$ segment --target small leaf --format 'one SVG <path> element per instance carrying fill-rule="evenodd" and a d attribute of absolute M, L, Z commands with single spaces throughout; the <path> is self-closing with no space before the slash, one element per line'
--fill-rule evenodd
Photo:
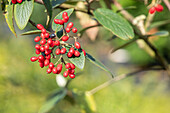
<path fill-rule="evenodd" d="M 169 35 L 169 32 L 167 31 L 160 31 L 156 33 L 151 35 L 152 36 L 164 36 L 164 37 Z"/>
<path fill-rule="evenodd" d="M 67 90 L 65 89 L 61 89 L 63 90 L 60 90 L 56 92 L 53 94 L 52 95 L 41 108 L 39 111 L 39 113 L 46 113 L 51 109 L 62 99 L 66 96 L 67 92 Z"/>
<path fill-rule="evenodd" d="M 78 57 L 72 57 L 68 59 L 74 64 L 74 65 L 80 69 L 83 69 L 85 64 L 85 57 L 83 52 L 79 50 L 80 54 L 80 56 Z"/>
<path fill-rule="evenodd" d="M 97 66 L 107 72 L 113 77 L 115 76 L 106 68 L 104 64 L 103 64 L 99 61 L 97 60 L 89 54 L 87 53 L 86 52 L 86 57 L 85 58 L 96 65 Z"/>
<path fill-rule="evenodd" d="M 63 36 L 63 29 L 57 32 L 57 37 L 60 38 Z"/>
<path fill-rule="evenodd" d="M 8 5 L 6 5 L 6 11 L 5 18 L 8 25 L 8 26 L 14 35 L 16 36 L 16 34 L 13 21 L 13 5 Z M 9 1 L 9 4 L 12 2 L 10 1 Z"/>
<path fill-rule="evenodd" d="M 98 8 L 98 9 L 94 11 L 94 15 L 95 17 L 99 22 L 101 24 L 107 29 L 109 30 L 115 35 L 120 38 L 124 40 L 132 39 L 134 36 L 134 32 L 130 24 L 123 18 L 117 14 L 108 9 Z"/>
<path fill-rule="evenodd" d="M 22 35 L 28 35 L 37 34 L 41 34 L 41 30 L 30 30 L 32 31 L 28 31 L 21 34 Z M 45 31 L 49 33 L 51 32 L 47 31 Z"/>
<path fill-rule="evenodd" d="M 50 0 L 52 5 L 52 8 L 54 8 L 65 2 L 67 0 Z"/>
<path fill-rule="evenodd" d="M 47 16 L 48 14 L 47 19 L 46 25 L 48 26 L 51 20 L 52 14 L 52 6 L 50 0 L 43 0 L 45 6 L 47 10 Z"/>
<path fill-rule="evenodd" d="M 68 9 L 61 12 L 53 19 L 62 19 L 62 16 L 63 12 L 67 12 L 69 17 L 73 12 L 74 10 L 74 8 L 70 8 L 72 9 Z M 53 20 L 52 25 L 52 29 L 55 31 L 59 31 L 62 27 L 62 25 L 56 24 L 55 24 Z"/>
<path fill-rule="evenodd" d="M 85 99 L 90 109 L 94 112 L 96 112 L 96 104 L 94 98 L 92 94 L 86 91 L 85 94 Z"/>
<path fill-rule="evenodd" d="M 15 4 L 14 13 L 15 20 L 17 25 L 19 28 L 19 29 L 23 30 L 26 26 L 32 13 L 34 4 L 34 0 L 26 0 L 24 1 L 20 4 Z"/>

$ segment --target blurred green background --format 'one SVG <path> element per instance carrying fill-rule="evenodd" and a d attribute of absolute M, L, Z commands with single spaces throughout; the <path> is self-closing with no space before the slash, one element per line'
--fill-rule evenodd
<path fill-rule="evenodd" d="M 41 69 L 38 63 L 31 63 L 29 58 L 37 54 L 34 53 L 34 47 L 33 36 L 19 36 L 16 39 L 10 31 L 1 12 L 0 21 L 1 25 L 0 30 L 0 113 L 38 113 L 38 111 L 45 101 L 47 96 L 58 89 L 60 89 L 56 82 L 56 78 L 54 74 L 46 75 L 46 69 Z M 94 94 L 94 99 L 96 103 L 97 113 L 169 113 L 170 103 L 170 88 L 169 79 L 164 71 L 150 71 L 148 72 L 143 72 L 135 76 L 125 79 L 113 84 L 102 90 Z M 135 43 L 125 48 L 126 51 L 129 57 L 129 61 L 122 63 L 117 63 L 110 58 L 108 54 L 112 47 L 117 47 L 127 42 L 117 38 L 110 41 L 112 34 L 108 31 L 100 27 L 100 31 L 95 41 L 91 41 L 86 34 L 79 40 L 82 44 L 84 49 L 102 62 L 116 75 L 118 75 L 136 70 L 138 67 L 156 64 L 156 62 L 144 51 L 138 48 L 137 44 Z M 47 113 L 89 113 L 86 101 L 84 99 L 83 92 L 90 90 L 110 79 L 107 73 L 87 61 L 84 70 L 75 70 L 82 73 L 70 82 L 69 89 L 79 93 L 75 94 L 74 98 L 74 102 L 67 97 L 62 100 L 50 111 Z M 145 5 L 139 0 L 138 1 L 132 0 L 124 1 L 126 0 L 119 0 L 123 5 L 124 7 L 129 6 L 136 6 L 136 9 L 129 9 L 130 13 L 136 16 L 143 14 L 147 15 L 147 10 Z M 164 56 L 170 61 L 170 53 L 169 49 L 170 37 L 158 37 L 153 42 L 160 52 Z M 37 22 L 45 24 L 46 14 L 44 12 L 44 7 L 35 3 L 34 12 L 31 19 Z M 163 12 L 155 15 L 154 22 L 164 20 L 170 19 L 170 14 L 166 7 Z M 81 29 L 79 22 L 74 12 L 70 19 Z M 165 30 L 170 31 L 170 25 L 168 24 L 160 27 L 158 30 Z M 25 31 L 33 29 L 29 23 Z M 97 3 L 92 5 L 100 7 L 100 3 Z M 52 14 L 56 15 L 60 10 L 57 10 Z M 24 32 L 17 29 L 17 34 Z"/>

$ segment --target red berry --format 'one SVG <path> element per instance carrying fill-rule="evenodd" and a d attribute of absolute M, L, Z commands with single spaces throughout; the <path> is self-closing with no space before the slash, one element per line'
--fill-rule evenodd
<path fill-rule="evenodd" d="M 80 52 L 76 50 L 75 50 L 74 54 L 77 58 L 78 57 L 80 56 Z"/>
<path fill-rule="evenodd" d="M 45 38 L 49 38 L 49 33 L 45 33 L 44 36 L 45 34 Z"/>
<path fill-rule="evenodd" d="M 70 62 L 70 67 L 71 69 L 75 69 L 75 65 L 71 63 Z"/>
<path fill-rule="evenodd" d="M 52 68 L 50 69 L 54 68 L 54 64 L 52 62 L 50 63 L 49 64 L 49 68 Z"/>
<path fill-rule="evenodd" d="M 48 74 L 52 72 L 52 69 L 50 68 L 48 68 L 47 71 Z"/>
<path fill-rule="evenodd" d="M 75 42 L 75 44 L 74 44 L 77 49 L 80 49 L 81 47 L 80 43 L 79 42 Z"/>
<path fill-rule="evenodd" d="M 63 18 L 68 15 L 67 12 L 63 12 L 62 17 Z"/>
<path fill-rule="evenodd" d="M 35 42 L 39 42 L 40 41 L 40 37 L 38 36 L 34 38 L 34 40 Z"/>
<path fill-rule="evenodd" d="M 46 29 L 44 28 L 40 31 L 44 34 L 46 33 Z"/>
<path fill-rule="evenodd" d="M 68 69 L 69 74 L 74 74 L 75 70 L 73 69 Z"/>
<path fill-rule="evenodd" d="M 15 4 L 16 4 L 17 0 L 12 0 L 12 3 Z"/>
<path fill-rule="evenodd" d="M 44 67 L 44 63 L 40 62 L 39 65 L 42 69 Z"/>
<path fill-rule="evenodd" d="M 65 66 L 66 69 L 69 69 L 71 67 L 70 64 L 71 63 L 67 63 Z"/>
<path fill-rule="evenodd" d="M 47 41 L 47 42 L 49 45 L 53 43 L 51 42 L 53 42 L 51 38 L 50 37 Z"/>
<path fill-rule="evenodd" d="M 42 52 L 38 49 L 36 49 L 35 53 L 38 54 L 40 54 Z"/>
<path fill-rule="evenodd" d="M 62 48 L 61 50 L 61 54 L 65 54 L 66 52 L 66 48 Z"/>
<path fill-rule="evenodd" d="M 44 28 L 43 25 L 39 24 L 37 24 L 37 28 L 40 30 L 42 30 Z"/>
<path fill-rule="evenodd" d="M 163 7 L 162 5 L 158 4 L 155 8 L 157 12 L 162 12 L 164 8 Z"/>
<path fill-rule="evenodd" d="M 59 48 L 57 48 L 55 52 L 57 54 L 55 55 L 59 55 L 61 52 Z"/>
<path fill-rule="evenodd" d="M 50 47 L 54 47 L 55 45 L 55 41 L 52 41 L 51 45 L 50 43 Z"/>
<path fill-rule="evenodd" d="M 56 40 L 55 43 L 56 46 L 59 46 L 60 45 L 60 41 L 58 40 Z"/>
<path fill-rule="evenodd" d="M 58 73 L 57 68 L 55 66 L 52 70 L 53 73 L 56 74 Z"/>
<path fill-rule="evenodd" d="M 22 0 L 17 0 L 18 3 L 22 3 Z"/>
<path fill-rule="evenodd" d="M 45 51 L 45 47 L 43 46 L 41 46 L 40 49 L 41 52 L 44 52 Z"/>
<path fill-rule="evenodd" d="M 75 75 L 73 74 L 69 74 L 69 77 L 73 79 L 74 77 L 75 79 Z"/>
<path fill-rule="evenodd" d="M 60 19 L 59 20 L 59 24 L 62 25 L 64 24 L 64 21 Z"/>
<path fill-rule="evenodd" d="M 50 62 L 47 58 L 44 62 L 44 66 L 48 66 Z"/>
<path fill-rule="evenodd" d="M 67 77 L 69 73 L 67 72 L 69 71 L 65 71 L 63 74 L 64 77 Z"/>
<path fill-rule="evenodd" d="M 46 55 L 45 58 L 50 60 L 51 59 L 51 55 L 49 54 L 50 55 Z"/>
<path fill-rule="evenodd" d="M 67 55 L 70 59 L 71 58 L 73 54 L 69 52 L 68 51 Z"/>
<path fill-rule="evenodd" d="M 72 32 L 75 33 L 77 32 L 77 28 L 73 27 L 75 28 L 72 28 Z"/>
<path fill-rule="evenodd" d="M 152 14 L 156 11 L 155 7 L 151 7 L 149 10 L 149 13 Z"/>
<path fill-rule="evenodd" d="M 41 38 L 45 39 L 43 38 L 45 38 L 45 34 L 43 33 L 41 33 Z"/>
<path fill-rule="evenodd" d="M 70 53 L 74 54 L 75 51 L 73 47 L 72 46 L 69 50 Z"/>
<path fill-rule="evenodd" d="M 72 28 L 66 27 L 65 29 L 67 33 L 69 33 L 71 29 Z"/>
<path fill-rule="evenodd" d="M 70 17 L 66 16 L 63 18 L 63 22 L 66 23 L 68 22 L 69 18 Z"/>
<path fill-rule="evenodd" d="M 54 23 L 57 24 L 59 24 L 59 19 L 54 19 Z"/>
<path fill-rule="evenodd" d="M 45 44 L 45 46 L 44 46 L 47 51 L 49 48 L 49 44 Z"/>
<path fill-rule="evenodd" d="M 60 73 L 62 70 L 62 64 L 58 64 L 57 67 L 57 71 Z"/>
<path fill-rule="evenodd" d="M 36 44 L 35 47 L 35 49 L 40 49 L 40 45 L 38 44 Z"/>
<path fill-rule="evenodd" d="M 74 22 L 69 22 L 67 25 L 68 28 L 72 28 L 74 24 L 72 23 Z"/>
<path fill-rule="evenodd" d="M 38 58 L 42 63 L 45 59 L 43 55 L 39 55 Z"/>
<path fill-rule="evenodd" d="M 34 62 L 38 60 L 38 59 L 39 58 L 34 56 L 29 59 L 33 62 Z"/>
<path fill-rule="evenodd" d="M 85 57 L 86 55 L 86 53 L 84 49 L 82 49 L 82 50 L 84 54 Z"/>
<path fill-rule="evenodd" d="M 67 36 L 63 36 L 62 39 L 62 41 L 66 41 L 70 38 Z"/>
<path fill-rule="evenodd" d="M 51 49 L 47 49 L 46 51 L 45 49 L 45 54 L 47 55 L 51 54 L 52 50 Z"/>
<path fill-rule="evenodd" d="M 45 45 L 46 44 L 46 40 L 44 39 L 43 38 L 40 42 L 41 45 Z"/>

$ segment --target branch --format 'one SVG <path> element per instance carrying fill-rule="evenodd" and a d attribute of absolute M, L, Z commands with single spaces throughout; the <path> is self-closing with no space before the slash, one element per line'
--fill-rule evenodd
<path fill-rule="evenodd" d="M 33 26 L 37 28 L 35 23 L 31 20 L 29 18 L 29 23 Z"/>

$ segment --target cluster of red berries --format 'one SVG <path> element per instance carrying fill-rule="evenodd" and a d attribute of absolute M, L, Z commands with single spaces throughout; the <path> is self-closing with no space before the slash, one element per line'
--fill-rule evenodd
<path fill-rule="evenodd" d="M 151 14 L 155 13 L 155 11 L 160 12 L 164 11 L 163 10 L 163 6 L 159 4 L 156 4 L 158 5 L 151 7 L 149 10 L 150 15 Z"/>
<path fill-rule="evenodd" d="M 12 0 L 13 5 L 14 4 L 18 3 L 22 3 L 23 0 Z"/>

